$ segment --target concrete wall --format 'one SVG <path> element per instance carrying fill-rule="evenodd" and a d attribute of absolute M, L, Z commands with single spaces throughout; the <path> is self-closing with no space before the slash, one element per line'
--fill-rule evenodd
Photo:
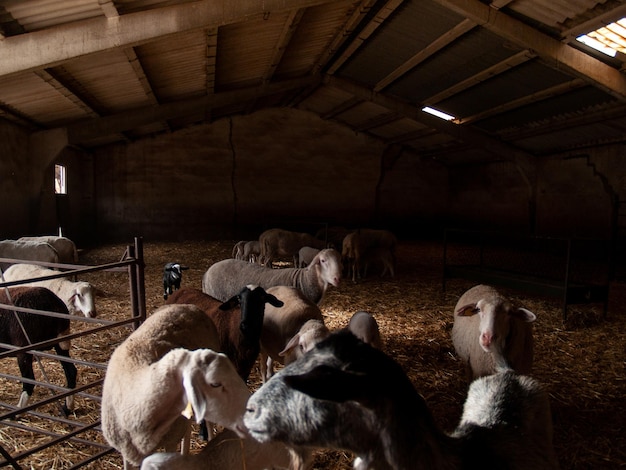
<path fill-rule="evenodd" d="M 5 221 L 0 228 L 3 239 L 28 234 L 52 233 L 62 224 L 66 235 L 85 245 L 114 241 L 131 242 L 134 236 L 169 240 L 230 238 L 239 239 L 256 237 L 261 230 L 275 226 L 313 231 L 326 223 L 350 227 L 366 226 L 387 227 L 404 237 L 440 236 L 443 227 L 522 231 L 544 235 L 609 237 L 616 214 L 615 200 L 626 201 L 626 171 L 623 163 L 624 145 L 607 146 L 580 154 L 541 157 L 530 179 L 504 157 L 500 162 L 451 168 L 351 131 L 308 112 L 290 109 L 269 109 L 130 143 L 102 147 L 92 153 L 66 148 L 52 162 L 38 163 L 28 152 L 28 135 L 16 127 L 0 120 L 0 168 L 3 180 L 0 190 L 5 209 Z M 52 185 L 54 162 L 68 167 L 69 196 L 61 201 L 54 194 Z"/>

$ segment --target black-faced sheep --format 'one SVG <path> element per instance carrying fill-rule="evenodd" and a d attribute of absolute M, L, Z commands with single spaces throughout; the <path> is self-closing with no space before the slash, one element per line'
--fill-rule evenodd
<path fill-rule="evenodd" d="M 459 299 L 454 310 L 454 321 L 451 333 L 453 345 L 457 354 L 467 366 L 468 380 L 495 373 L 497 369 L 510 367 L 520 374 L 529 374 L 532 368 L 533 356 L 533 343 L 532 324 L 536 319 L 536 314 L 526 309 L 514 305 L 494 288 L 486 285 L 477 285 L 466 291 Z"/>
<path fill-rule="evenodd" d="M 236 295 L 224 303 L 195 288 L 183 288 L 177 291 L 168 299 L 167 304 L 193 304 L 200 308 L 212 320 L 216 327 L 219 339 L 219 351 L 224 352 L 231 360 L 242 379 L 247 380 L 260 351 L 260 341 L 264 320 L 264 311 L 267 305 L 278 310 L 282 308 L 283 302 L 262 288 L 254 286 L 246 286 Z"/>
<path fill-rule="evenodd" d="M 0 310 L 0 342 L 20 347 L 47 341 L 69 333 L 70 319 L 56 318 L 28 312 L 19 312 L 3 306 Z M 61 299 L 48 289 L 41 287 L 27 287 L 22 286 L 0 289 L 0 303 L 25 308 L 69 315 L 67 307 Z M 33 365 L 33 355 L 23 351 L 15 354 L 22 377 L 34 380 Z M 64 371 L 68 388 L 72 389 L 76 387 L 77 371 L 73 363 L 60 360 Z M 43 349 L 54 348 L 57 355 L 61 357 L 70 358 L 70 341 L 63 341 Z M 34 385 L 24 382 L 22 386 L 22 393 L 17 406 L 21 408 L 27 405 L 28 401 L 34 390 Z M 68 396 L 62 411 L 67 415 L 73 408 L 73 396 Z"/>
<path fill-rule="evenodd" d="M 164 299 L 167 300 L 168 296 L 172 294 L 174 290 L 180 289 L 182 278 L 182 271 L 190 268 L 179 263 L 171 262 L 165 264 L 164 268 L 163 277 Z"/>
<path fill-rule="evenodd" d="M 552 443 L 552 426 L 548 395 L 536 381 L 526 376 L 520 376 L 509 370 L 477 380 L 469 388 L 462 420 L 450 436 L 440 430 L 425 402 L 399 364 L 383 352 L 364 343 L 346 329 L 332 334 L 297 361 L 285 367 L 259 388 L 248 400 L 244 421 L 251 435 L 260 441 L 279 441 L 295 447 L 318 446 L 351 451 L 357 456 L 354 469 L 380 468 L 397 470 L 416 469 L 505 468 L 515 470 L 534 468 L 557 469 L 558 465 Z"/>
<path fill-rule="evenodd" d="M 61 277 L 40 281 L 29 282 L 23 285 L 46 287 L 56 294 L 60 298 L 64 301 L 69 311 L 73 315 L 77 315 L 81 314 L 89 318 L 95 318 L 97 314 L 95 303 L 95 289 L 89 282 L 83 281 L 72 281 L 67 277 Z M 21 263 L 10 266 L 5 272 L 4 277 L 5 281 L 10 281 L 30 279 L 35 279 L 41 277 L 55 275 L 60 275 L 59 271 L 32 264 Z"/>
<path fill-rule="evenodd" d="M 250 437 L 241 438 L 229 430 L 224 430 L 213 439 L 209 441 L 201 451 L 195 454 L 181 455 L 181 453 L 165 452 L 152 454 L 143 460 L 141 470 L 264 470 L 268 469 L 277 470 L 290 468 L 290 455 L 284 444 L 276 442 L 261 443 Z"/>
<path fill-rule="evenodd" d="M 361 311 L 357 311 L 350 319 L 346 328 L 354 334 L 358 338 L 370 345 L 381 350 L 383 348 L 383 344 L 378 324 L 376 320 L 369 312 Z"/>
<path fill-rule="evenodd" d="M 322 301 L 324 295 L 329 285 L 338 287 L 342 273 L 341 256 L 335 249 L 324 249 L 319 252 L 310 265 L 305 268 L 295 268 L 273 269 L 239 260 L 227 259 L 218 262 L 209 267 L 202 279 L 202 291 L 219 300 L 225 301 L 237 293 L 248 284 L 254 284 L 267 289 L 274 286 L 283 285 L 292 286 L 301 290 L 307 298 L 318 304 Z"/>
<path fill-rule="evenodd" d="M 46 242 L 53 246 L 57 251 L 61 263 L 70 264 L 76 264 L 79 260 L 77 247 L 74 242 L 66 237 L 49 235 L 47 236 L 26 236 L 18 238 L 18 241 L 25 241 Z"/>
<path fill-rule="evenodd" d="M 60 263 L 59 255 L 57 251 L 53 246 L 46 242 L 9 240 L 0 240 L 0 258 L 7 258 L 17 260 L 13 262 L 0 262 L 0 269 L 5 269 L 13 263 L 25 261 L 38 261 L 52 263 Z"/>
<path fill-rule="evenodd" d="M 310 349 L 318 340 L 328 334 L 328 330 L 324 324 L 324 319 L 321 311 L 317 304 L 306 298 L 299 289 L 289 286 L 275 286 L 267 289 L 267 292 L 272 294 L 285 303 L 280 309 L 266 304 L 260 343 L 260 368 L 262 380 L 265 381 L 270 378 L 274 370 L 274 361 L 285 365 L 292 362 L 306 350 Z M 310 321 L 315 321 L 305 326 Z"/>
<path fill-rule="evenodd" d="M 308 233 L 291 231 L 275 228 L 262 232 L 259 239 L 262 263 L 267 267 L 271 267 L 273 262 L 281 258 L 288 258 L 293 261 L 293 266 L 297 267 L 298 250 L 304 246 L 308 246 L 322 250 L 327 247 L 325 242 Z"/>
<path fill-rule="evenodd" d="M 103 386 L 101 412 L 103 433 L 108 443 L 122 453 L 125 468 L 140 465 L 143 458 L 154 452 L 157 447 L 164 446 L 167 451 L 174 451 L 178 442 L 188 431 L 189 421 L 181 414 L 190 401 L 196 421 L 209 420 L 233 430 L 243 437 L 242 417 L 249 390 L 226 355 L 218 352 L 219 340 L 215 324 L 202 310 L 193 305 L 178 304 L 162 306 L 151 315 L 115 349 L 109 361 Z"/>

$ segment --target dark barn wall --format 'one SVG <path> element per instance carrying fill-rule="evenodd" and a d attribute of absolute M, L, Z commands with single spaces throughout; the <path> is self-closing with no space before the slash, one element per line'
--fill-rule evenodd
<path fill-rule="evenodd" d="M 228 238 L 256 237 L 261 230 L 270 226 L 299 227 L 311 231 L 325 223 L 355 227 L 368 225 L 387 226 L 402 222 L 406 228 L 406 219 L 425 220 L 445 212 L 448 173 L 442 165 L 421 163 L 414 155 L 401 153 L 390 160 L 382 143 L 306 112 L 282 109 L 270 109 L 124 145 L 110 146 L 95 153 L 96 196 L 99 235 L 112 239 L 127 239 L 133 236 L 142 236 L 147 239 Z"/>
<path fill-rule="evenodd" d="M 0 176 L 2 183 L 0 187 L 0 199 L 2 203 L 3 221 L 0 225 L 0 239 L 11 239 L 19 237 L 25 229 L 30 226 L 31 208 L 33 190 L 32 175 L 33 169 L 28 152 L 28 133 L 7 121 L 0 119 Z"/>
<path fill-rule="evenodd" d="M 315 230 L 325 223 L 350 227 L 367 226 L 388 227 L 404 237 L 440 236 L 443 227 L 517 231 L 542 235 L 609 237 L 615 220 L 626 220 L 617 214 L 626 214 L 626 172 L 624 164 L 625 145 L 605 146 L 578 154 L 540 157 L 534 175 L 524 175 L 504 155 L 500 162 L 447 168 L 441 163 L 383 143 L 307 112 L 290 109 L 269 109 L 126 144 L 112 145 L 90 152 L 67 148 L 51 162 L 39 163 L 28 151 L 28 135 L 21 128 L 0 119 L 0 167 L 3 183 L 0 187 L 6 221 L 0 225 L 1 238 L 16 238 L 22 235 L 55 233 L 60 224 L 65 234 L 84 246 L 113 241 L 129 242 L 134 236 L 166 240 L 234 238 L 251 238 L 270 225 Z M 53 163 L 67 165 L 69 193 L 60 203 L 53 190 Z M 615 201 L 622 201 L 621 213 Z"/>

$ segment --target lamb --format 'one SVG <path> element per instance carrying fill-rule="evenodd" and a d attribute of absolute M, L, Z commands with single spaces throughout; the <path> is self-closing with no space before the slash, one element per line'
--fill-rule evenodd
<path fill-rule="evenodd" d="M 0 258 L 7 258 L 22 261 L 37 261 L 51 263 L 60 263 L 59 253 L 53 246 L 46 242 L 7 240 L 0 240 Z M 15 262 L 0 262 L 0 269 L 5 269 Z"/>
<path fill-rule="evenodd" d="M 170 263 L 166 263 L 164 267 L 163 279 L 164 295 L 164 299 L 167 300 L 168 296 L 172 294 L 174 290 L 180 289 L 182 278 L 182 271 L 190 268 L 182 265 L 180 263 L 172 262 Z"/>
<path fill-rule="evenodd" d="M 326 248 L 326 243 L 310 234 L 302 232 L 296 232 L 276 228 L 263 231 L 259 237 L 259 241 L 261 252 L 261 259 L 263 264 L 267 267 L 271 267 L 273 262 L 281 257 L 293 259 L 293 266 L 297 268 L 297 259 L 299 249 L 304 246 L 309 246 L 313 248 L 322 249 Z"/>
<path fill-rule="evenodd" d="M 485 285 L 477 285 L 466 291 L 459 299 L 454 310 L 454 321 L 451 333 L 453 345 L 457 354 L 466 365 L 468 380 L 495 373 L 497 369 L 510 367 L 520 374 L 529 374 L 532 368 L 533 354 L 533 343 L 532 324 L 536 319 L 536 315 L 527 309 L 515 306 L 493 287 Z"/>
<path fill-rule="evenodd" d="M 59 257 L 60 263 L 71 264 L 76 264 L 79 260 L 77 247 L 73 241 L 66 237 L 49 235 L 47 236 L 26 236 L 18 238 L 18 241 L 29 241 L 44 242 L 48 243 L 57 250 Z"/>
<path fill-rule="evenodd" d="M 21 347 L 46 341 L 69 334 L 70 318 L 56 318 L 28 312 L 18 312 L 8 307 L 1 307 L 0 312 L 0 342 Z M 61 299 L 48 289 L 41 287 L 32 287 L 20 286 L 0 289 L 0 303 L 25 308 L 69 315 L 68 309 Z M 22 377 L 34 380 L 33 363 L 33 356 L 24 350 L 16 353 L 17 360 Z M 67 388 L 72 389 L 76 387 L 77 369 L 73 363 L 60 359 L 65 375 Z M 57 355 L 61 358 L 70 358 L 70 341 L 62 341 L 53 345 L 36 349 L 40 350 L 54 348 Z M 22 408 L 26 406 L 34 390 L 34 384 L 23 382 L 22 391 L 17 407 Z M 66 417 L 73 408 L 73 395 L 69 395 L 61 409 Z"/>
<path fill-rule="evenodd" d="M 315 256 L 319 253 L 319 249 L 306 246 L 301 248 L 298 252 L 298 259 L 296 267 L 300 267 L 301 268 L 305 267 L 311 263 Z"/>
<path fill-rule="evenodd" d="M 101 411 L 102 431 L 108 443 L 122 454 L 125 469 L 140 465 L 143 458 L 152 453 L 158 446 L 164 446 L 167 451 L 174 451 L 177 443 L 188 431 L 188 420 L 181 413 L 190 401 L 197 422 L 205 419 L 223 425 L 243 437 L 242 418 L 249 390 L 226 355 L 215 351 L 219 348 L 218 332 L 212 320 L 199 308 L 192 304 L 163 305 L 150 316 L 115 349 L 109 361 L 103 385 Z"/>
<path fill-rule="evenodd" d="M 552 443 L 551 413 L 548 395 L 538 382 L 527 376 L 520 376 L 510 369 L 476 380 L 469 388 L 462 419 L 453 433 L 447 434 L 440 430 L 425 402 L 399 364 L 385 353 L 362 342 L 346 329 L 330 334 L 312 350 L 280 371 L 258 389 L 248 400 L 244 422 L 250 434 L 260 442 L 279 441 L 298 450 L 313 446 L 347 450 L 356 454 L 354 469 L 382 468 L 399 470 L 416 469 L 505 468 L 515 470 L 532 468 L 557 469 L 558 465 Z"/>
<path fill-rule="evenodd" d="M 83 281 L 72 281 L 66 277 L 58 277 L 58 278 L 29 282 L 22 285 L 47 287 L 65 302 L 70 314 L 75 315 L 81 314 L 89 318 L 95 318 L 97 314 L 95 303 L 95 289 L 89 282 Z M 11 265 L 4 274 L 5 281 L 13 281 L 29 279 L 34 279 L 46 276 L 60 275 L 59 271 L 32 264 L 21 263 Z"/>
<path fill-rule="evenodd" d="M 346 328 L 352 332 L 353 334 L 366 343 L 378 349 L 382 349 L 383 344 L 378 324 L 374 317 L 370 313 L 363 311 L 357 311 L 351 318 Z"/>
<path fill-rule="evenodd" d="M 272 294 L 284 302 L 284 306 L 279 309 L 266 304 L 260 343 L 260 365 L 261 377 L 264 382 L 270 378 L 273 373 L 273 366 L 274 360 L 284 365 L 292 362 L 306 350 L 312 348 L 314 344 L 328 333 L 328 329 L 324 324 L 324 319 L 321 311 L 317 304 L 305 297 L 299 289 L 289 286 L 275 286 L 267 289 L 267 292 Z"/>
<path fill-rule="evenodd" d="M 251 437 L 241 438 L 229 430 L 224 430 L 213 439 L 207 443 L 201 451 L 195 454 L 182 455 L 178 453 L 163 452 L 150 455 L 143 460 L 140 470 L 241 470 L 288 469 L 290 462 L 289 452 L 284 444 L 276 442 L 260 443 Z"/>
<path fill-rule="evenodd" d="M 310 265 L 305 268 L 292 268 L 274 269 L 233 259 L 226 259 L 218 262 L 209 267 L 202 279 L 202 291 L 219 300 L 225 301 L 237 293 L 247 284 L 251 283 L 267 289 L 274 286 L 283 285 L 296 287 L 302 291 L 306 297 L 318 305 L 321 301 L 329 285 L 337 287 L 340 282 L 342 269 L 341 256 L 335 249 L 324 249 L 319 252 Z"/>

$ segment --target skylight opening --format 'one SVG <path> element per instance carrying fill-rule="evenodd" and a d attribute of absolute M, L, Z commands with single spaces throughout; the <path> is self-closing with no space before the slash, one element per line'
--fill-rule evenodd
<path fill-rule="evenodd" d="M 623 18 L 618 21 L 602 27 L 583 35 L 577 37 L 577 40 L 587 45 L 592 48 L 612 57 L 616 56 L 617 52 L 626 53 L 626 18 Z"/>
<path fill-rule="evenodd" d="M 422 107 L 422 111 L 433 115 L 447 121 L 451 121 L 455 119 L 457 119 L 453 116 L 428 106 L 423 108 Z"/>

